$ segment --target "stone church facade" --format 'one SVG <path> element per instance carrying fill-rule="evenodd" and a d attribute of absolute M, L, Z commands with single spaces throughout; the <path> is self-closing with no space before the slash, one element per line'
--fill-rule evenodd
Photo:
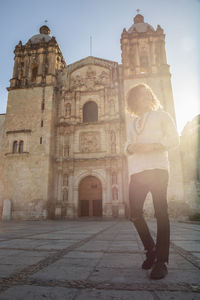
<path fill-rule="evenodd" d="M 127 160 L 124 154 L 124 146 L 126 139 L 126 128 L 129 121 L 125 109 L 125 101 L 127 93 L 137 84 L 143 82 L 149 85 L 160 100 L 164 108 L 175 118 L 169 66 L 166 59 L 165 46 L 165 36 L 162 28 L 158 25 L 156 30 L 150 25 L 144 22 L 143 16 L 139 14 L 134 17 L 134 23 L 128 30 L 124 29 L 121 36 L 121 42 L 122 64 L 112 61 L 90 56 L 67 66 L 55 37 L 50 37 L 50 29 L 46 26 L 42 26 L 39 34 L 33 36 L 24 46 L 20 41 L 14 52 L 15 56 L 13 74 L 8 91 L 8 101 L 6 114 L 0 116 L 0 204 L 3 217 L 16 219 L 47 218 L 73 218 L 85 216 L 123 217 L 128 215 L 128 175 Z M 183 200 L 180 159 L 178 150 L 170 152 L 171 172 L 169 191 L 169 198 Z"/>

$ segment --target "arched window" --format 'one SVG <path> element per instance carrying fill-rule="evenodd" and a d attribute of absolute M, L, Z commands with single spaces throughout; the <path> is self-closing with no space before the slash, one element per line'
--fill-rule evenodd
<path fill-rule="evenodd" d="M 13 153 L 17 153 L 18 146 L 18 142 L 16 141 L 14 141 L 13 144 Z"/>
<path fill-rule="evenodd" d="M 97 122 L 98 120 L 98 107 L 96 103 L 92 101 L 90 101 L 86 103 L 83 107 L 83 122 L 86 123 L 93 122 Z"/>
<path fill-rule="evenodd" d="M 116 201 L 117 199 L 118 201 L 118 190 L 115 186 L 112 190 L 112 200 Z"/>
<path fill-rule="evenodd" d="M 24 141 L 20 141 L 19 144 L 19 153 L 23 153 L 24 143 Z"/>
<path fill-rule="evenodd" d="M 33 82 L 37 81 L 36 80 L 36 79 L 38 72 L 38 65 L 37 67 L 36 65 L 32 67 L 31 80 Z"/>

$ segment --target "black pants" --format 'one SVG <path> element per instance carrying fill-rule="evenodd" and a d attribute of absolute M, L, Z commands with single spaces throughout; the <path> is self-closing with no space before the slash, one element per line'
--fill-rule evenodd
<path fill-rule="evenodd" d="M 131 221 L 133 222 L 137 230 L 146 251 L 150 250 L 156 246 L 156 254 L 157 260 L 160 260 L 164 262 L 168 262 L 169 250 L 169 242 L 170 230 L 168 214 L 167 197 L 168 175 L 168 171 L 159 169 L 152 170 L 148 170 L 138 173 L 132 175 L 129 187 L 130 214 Z M 157 240 L 155 245 L 154 241 L 150 233 L 146 222 L 143 216 L 143 208 L 144 202 L 148 192 L 151 192 L 152 195 L 155 213 L 155 216 L 157 220 Z"/>

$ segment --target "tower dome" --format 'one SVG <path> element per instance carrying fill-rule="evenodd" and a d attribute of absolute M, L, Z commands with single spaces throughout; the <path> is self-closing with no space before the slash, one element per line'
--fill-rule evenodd
<path fill-rule="evenodd" d="M 149 30 L 154 31 L 155 31 L 153 27 L 149 24 L 144 22 L 144 18 L 141 14 L 137 14 L 134 18 L 134 24 L 128 29 L 128 33 L 131 33 L 135 31 L 139 33 L 143 33 L 149 31 Z"/>
<path fill-rule="evenodd" d="M 40 41 L 44 41 L 47 42 L 51 40 L 50 31 L 49 27 L 45 25 L 44 25 L 40 27 L 40 34 L 35 35 L 30 38 L 29 41 L 31 41 L 32 44 L 36 44 L 42 42 Z"/>

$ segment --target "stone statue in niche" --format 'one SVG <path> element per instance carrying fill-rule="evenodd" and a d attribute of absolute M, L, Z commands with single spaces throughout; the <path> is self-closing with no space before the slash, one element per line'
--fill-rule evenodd
<path fill-rule="evenodd" d="M 70 117 L 71 115 L 71 104 L 69 103 L 67 103 L 65 109 L 65 113 L 66 117 Z"/>
<path fill-rule="evenodd" d="M 65 144 L 64 147 L 64 157 L 68 157 L 69 155 L 70 150 L 70 146 L 67 144 Z"/>
<path fill-rule="evenodd" d="M 116 201 L 117 199 L 118 201 L 118 189 L 115 187 L 113 187 L 112 190 L 112 200 Z"/>
<path fill-rule="evenodd" d="M 80 151 L 83 152 L 87 153 L 90 152 L 96 152 L 100 151 L 100 132 L 82 132 L 80 135 Z"/>
<path fill-rule="evenodd" d="M 68 200 L 68 190 L 65 188 L 63 191 L 63 202 L 67 202 Z"/>

